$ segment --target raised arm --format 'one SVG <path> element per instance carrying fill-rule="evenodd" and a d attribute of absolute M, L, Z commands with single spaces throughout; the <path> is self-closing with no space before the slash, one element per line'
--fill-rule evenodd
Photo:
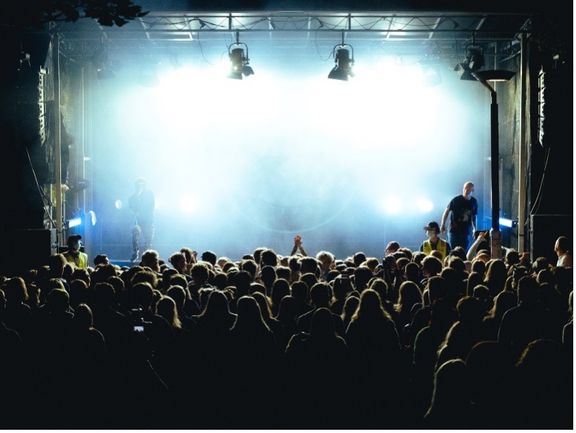
<path fill-rule="evenodd" d="M 295 255 L 298 250 L 303 256 L 307 256 L 307 255 L 302 245 L 302 239 L 300 235 L 296 235 L 294 239 L 294 245 L 291 252 L 291 255 Z"/>

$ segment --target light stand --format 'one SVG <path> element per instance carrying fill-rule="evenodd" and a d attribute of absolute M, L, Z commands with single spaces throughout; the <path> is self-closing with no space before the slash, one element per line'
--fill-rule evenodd
<path fill-rule="evenodd" d="M 463 69 L 465 73 L 469 74 L 490 91 L 491 97 L 491 113 L 490 117 L 491 139 L 491 205 L 492 209 L 491 216 L 491 228 L 490 232 L 491 246 L 491 258 L 498 259 L 502 258 L 501 241 L 501 233 L 499 229 L 499 220 L 500 208 L 499 203 L 500 199 L 499 190 L 499 129 L 497 94 L 496 90 L 486 80 L 504 81 L 508 80 L 515 74 L 509 71 L 473 71 L 465 62 L 458 65 Z"/>

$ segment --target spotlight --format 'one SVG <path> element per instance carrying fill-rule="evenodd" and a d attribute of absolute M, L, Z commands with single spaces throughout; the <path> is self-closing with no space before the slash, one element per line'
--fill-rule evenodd
<path fill-rule="evenodd" d="M 185 195 L 180 198 L 179 203 L 180 210 L 184 213 L 190 214 L 195 212 L 197 208 L 197 203 L 195 199 L 191 196 L 189 195 Z"/>
<path fill-rule="evenodd" d="M 121 209 L 123 208 L 123 202 L 119 199 L 117 199 L 114 204 L 116 209 L 120 210 Z"/>
<path fill-rule="evenodd" d="M 82 218 L 80 217 L 76 217 L 68 220 L 68 228 L 73 228 L 81 225 L 82 223 Z"/>
<path fill-rule="evenodd" d="M 454 70 L 457 71 L 461 80 L 476 81 L 497 81 L 501 82 L 510 80 L 515 74 L 515 72 L 504 70 L 481 70 L 484 65 L 484 57 L 482 47 L 473 45 L 467 47 L 466 52 L 466 57 L 463 62 L 457 64 Z"/>
<path fill-rule="evenodd" d="M 400 213 L 403 209 L 403 204 L 398 197 L 393 196 L 387 197 L 382 200 L 380 205 L 382 210 L 383 211 L 388 214 L 396 214 Z"/>
<path fill-rule="evenodd" d="M 228 46 L 228 51 L 231 69 L 227 77 L 234 79 L 241 79 L 245 76 L 249 76 L 254 74 L 253 68 L 249 65 L 248 46 L 244 43 L 239 42 L 239 32 L 236 32 L 236 42 Z"/>
<path fill-rule="evenodd" d="M 518 222 L 519 221 L 506 218 L 501 218 L 503 217 L 499 218 L 499 225 L 502 227 L 512 228 L 517 227 Z"/>
<path fill-rule="evenodd" d="M 353 48 L 350 44 L 345 44 L 344 37 L 344 32 L 342 32 L 342 40 L 341 44 L 334 46 L 332 53 L 336 64 L 330 72 L 328 76 L 329 79 L 334 79 L 347 81 L 349 76 L 354 76 L 352 68 L 354 64 L 354 59 Z"/>
<path fill-rule="evenodd" d="M 347 81 L 349 76 L 354 76 L 353 72 L 352 67 L 354 63 L 353 52 L 352 46 L 345 44 L 334 46 L 333 55 L 335 59 L 336 66 L 331 70 L 328 76 L 329 79 L 334 79 Z"/>
<path fill-rule="evenodd" d="M 433 202 L 426 198 L 420 198 L 416 200 L 416 206 L 421 213 L 428 213 L 432 211 L 433 207 Z"/>
<path fill-rule="evenodd" d="M 472 46 L 467 47 L 465 60 L 469 67 L 473 71 L 477 71 L 483 68 L 484 64 L 484 58 L 483 51 L 482 47 L 478 46 Z"/>

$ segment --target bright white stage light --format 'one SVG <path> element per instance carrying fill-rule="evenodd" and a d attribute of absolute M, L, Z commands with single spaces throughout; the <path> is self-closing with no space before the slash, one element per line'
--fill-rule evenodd
<path fill-rule="evenodd" d="M 123 208 L 123 202 L 119 199 L 117 199 L 114 204 L 115 204 L 115 208 L 118 209 L 118 210 Z"/>
<path fill-rule="evenodd" d="M 185 195 L 180 198 L 179 203 L 179 207 L 182 212 L 187 213 L 192 213 L 196 211 L 197 209 L 197 202 L 193 197 L 189 195 Z"/>
<path fill-rule="evenodd" d="M 511 228 L 514 226 L 514 221 L 510 219 L 504 218 L 499 218 L 499 224 L 504 227 Z"/>
<path fill-rule="evenodd" d="M 96 225 L 97 221 L 96 213 L 92 210 L 90 210 L 87 214 L 87 215 L 89 218 L 91 225 L 94 226 Z"/>
<path fill-rule="evenodd" d="M 403 204 L 399 198 L 394 196 L 391 196 L 386 198 L 382 200 L 381 205 L 382 210 L 387 213 L 390 214 L 397 214 L 401 212 L 403 208 Z"/>
<path fill-rule="evenodd" d="M 418 209 L 421 213 L 428 213 L 432 211 L 433 207 L 433 203 L 429 199 L 420 197 L 416 201 L 416 205 Z"/>
<path fill-rule="evenodd" d="M 79 217 L 75 217 L 77 218 L 73 218 L 68 221 L 68 228 L 73 228 L 78 226 L 82 224 L 82 219 Z"/>

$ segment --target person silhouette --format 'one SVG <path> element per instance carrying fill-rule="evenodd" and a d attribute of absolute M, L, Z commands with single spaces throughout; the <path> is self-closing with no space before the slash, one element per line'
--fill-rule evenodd
<path fill-rule="evenodd" d="M 133 252 L 131 257 L 131 261 L 136 261 L 141 251 L 144 251 L 150 248 L 154 234 L 154 216 L 155 198 L 153 193 L 147 187 L 146 179 L 140 178 L 135 181 L 135 192 L 129 199 L 129 206 L 133 213 L 135 218 L 132 233 L 132 248 Z"/>

